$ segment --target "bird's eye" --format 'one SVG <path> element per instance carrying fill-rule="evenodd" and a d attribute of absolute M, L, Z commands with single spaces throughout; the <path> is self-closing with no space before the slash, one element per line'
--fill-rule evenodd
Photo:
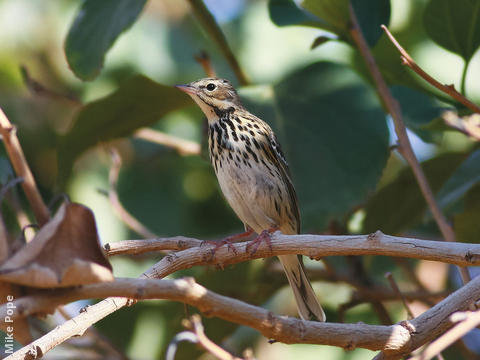
<path fill-rule="evenodd" d="M 215 84 L 211 83 L 209 83 L 206 87 L 207 90 L 212 91 L 216 88 Z"/>

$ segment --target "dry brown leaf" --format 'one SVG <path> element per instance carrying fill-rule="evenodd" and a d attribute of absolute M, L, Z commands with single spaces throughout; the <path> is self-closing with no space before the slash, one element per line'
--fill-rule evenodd
<path fill-rule="evenodd" d="M 446 111 L 442 116 L 446 123 L 451 126 L 457 129 L 470 136 L 478 141 L 480 140 L 480 114 L 472 114 L 467 116 L 459 117 L 455 112 L 451 111 Z"/>
<path fill-rule="evenodd" d="M 82 205 L 74 203 L 68 203 L 61 206 L 54 218 L 41 228 L 32 241 L 27 244 L 3 264 L 0 268 L 0 280 L 33 287 L 49 288 L 56 287 L 65 287 L 113 280 L 113 275 L 111 271 L 111 266 L 101 248 L 97 232 L 94 216 L 90 209 Z"/>
<path fill-rule="evenodd" d="M 17 310 L 12 301 L 21 296 L 21 287 L 14 284 L 0 281 L 0 304 L 11 303 L 7 307 L 7 316 L 0 321 L 0 329 L 5 332 L 4 339 L 5 337 L 5 346 L 13 343 L 13 341 L 9 341 L 13 338 L 21 344 L 31 343 L 32 339 L 27 318 L 16 318 L 13 321 L 13 314 Z"/>

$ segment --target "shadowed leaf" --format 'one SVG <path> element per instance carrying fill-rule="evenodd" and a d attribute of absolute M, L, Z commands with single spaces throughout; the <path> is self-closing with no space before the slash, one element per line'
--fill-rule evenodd
<path fill-rule="evenodd" d="M 83 151 L 99 143 L 127 136 L 139 128 L 152 124 L 171 111 L 179 109 L 191 103 L 187 96 L 171 86 L 167 86 L 157 83 L 142 75 L 137 75 L 124 83 L 113 93 L 101 99 L 92 102 L 84 106 L 80 111 L 71 129 L 61 140 L 59 152 L 59 161 L 60 177 L 63 182 L 69 174 L 74 161 Z"/>
<path fill-rule="evenodd" d="M 399 173 L 396 179 L 379 190 L 375 194 L 368 202 L 365 208 L 366 214 L 363 225 L 363 232 L 373 232 L 379 229 L 385 233 L 396 234 L 422 222 L 427 208 L 426 203 L 410 168 L 407 167 Z M 422 167 L 434 193 L 436 193 L 450 176 L 464 158 L 465 154 L 455 153 L 447 153 L 422 163 Z"/>
<path fill-rule="evenodd" d="M 437 196 L 439 206 L 445 207 L 457 201 L 468 191 L 474 186 L 480 182 L 480 150 L 477 150 L 472 153 L 469 156 L 455 171 L 442 187 Z"/>
<path fill-rule="evenodd" d="M 65 52 L 69 65 L 76 76 L 83 80 L 92 80 L 98 75 L 103 65 L 105 55 L 120 34 L 131 26 L 136 19 L 146 3 L 146 0 L 85 0 L 74 21 L 69 31 L 65 44 Z"/>
<path fill-rule="evenodd" d="M 480 45 L 480 1 L 476 0 L 430 0 L 425 9 L 424 14 L 424 24 L 427 34 L 438 44 L 446 49 L 459 55 L 468 62 L 476 51 Z"/>
<path fill-rule="evenodd" d="M 388 132 L 384 115 L 373 90 L 357 75 L 346 67 L 330 63 L 320 62 L 301 69 L 286 78 L 273 88 L 267 87 L 242 90 L 247 108 L 274 126 L 290 165 L 302 212 L 302 220 L 307 229 L 323 230 L 330 219 L 340 219 L 356 205 L 361 204 L 369 193 L 374 190 L 388 157 Z"/>

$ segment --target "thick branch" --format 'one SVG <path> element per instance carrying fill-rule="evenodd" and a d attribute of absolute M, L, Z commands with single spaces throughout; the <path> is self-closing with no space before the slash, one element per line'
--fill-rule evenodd
<path fill-rule="evenodd" d="M 118 279 L 113 282 L 88 285 L 68 291 L 64 290 L 62 295 L 42 295 L 16 300 L 13 304 L 19 309 L 27 310 L 28 305 L 35 307 L 41 302 L 62 302 L 88 298 L 99 298 L 109 296 L 126 296 L 137 299 L 166 299 L 183 302 L 196 307 L 208 316 L 213 316 L 254 328 L 261 332 L 265 337 L 286 343 L 304 343 L 332 345 L 350 349 L 360 347 L 373 350 L 390 349 L 400 349 L 409 338 L 409 332 L 403 327 L 398 325 L 386 326 L 359 324 L 318 323 L 276 315 L 262 308 L 250 305 L 244 302 L 217 294 L 208 290 L 191 279 L 165 280 L 149 279 Z M 43 354 L 48 351 L 46 347 L 52 342 L 48 334 L 33 343 L 25 347 L 7 359 L 21 359 L 29 349 L 35 348 Z M 76 317 L 76 322 L 81 324 L 91 311 L 92 307 L 88 307 L 85 312 Z M 2 306 L 1 314 L 5 313 Z"/>
<path fill-rule="evenodd" d="M 272 250 L 263 243 L 254 254 L 246 252 L 246 242 L 232 244 L 234 251 L 229 251 L 227 246 L 220 247 L 213 256 L 212 245 L 201 246 L 204 241 L 184 237 L 160 238 L 141 240 L 130 240 L 107 244 L 106 249 L 109 255 L 126 254 L 139 254 L 152 251 L 171 250 L 185 250 L 169 255 L 160 261 L 153 269 L 166 265 L 171 266 L 178 263 L 178 269 L 198 265 L 226 265 L 254 259 L 289 254 L 300 254 L 314 258 L 343 255 L 378 255 L 413 258 L 443 262 L 463 266 L 469 266 L 480 265 L 480 245 L 463 243 L 447 243 L 436 241 L 391 236 L 378 232 L 368 235 L 335 236 L 331 235 L 285 235 L 276 231 L 271 237 Z"/>
<path fill-rule="evenodd" d="M 41 303 L 56 303 L 88 298 L 96 298 L 108 296 L 125 296 L 138 299 L 166 299 L 183 302 L 196 307 L 207 315 L 255 328 L 265 336 L 286 343 L 305 343 L 330 345 L 351 349 L 358 347 L 374 350 L 383 350 L 385 355 L 394 352 L 395 359 L 408 353 L 442 333 L 452 325 L 448 317 L 454 312 L 465 309 L 476 299 L 480 298 L 480 276 L 469 283 L 423 314 L 411 321 L 389 326 L 354 324 L 323 323 L 306 321 L 273 314 L 265 309 L 250 305 L 244 302 L 217 294 L 196 283 L 191 279 L 168 280 L 144 279 L 118 279 L 109 283 L 93 284 L 71 289 L 61 289 L 16 300 L 13 303 L 21 315 L 25 316 Z M 23 359 L 27 353 L 44 354 L 54 346 L 65 340 L 64 334 L 67 332 L 82 333 L 81 329 L 91 321 L 92 316 L 99 317 L 95 304 L 80 315 L 58 327 L 31 344 L 21 349 L 6 359 Z M 0 316 L 4 316 L 7 310 L 5 305 L 0 308 Z M 117 299 L 111 298 L 101 302 Z"/>
<path fill-rule="evenodd" d="M 23 178 L 22 187 L 33 211 L 38 224 L 42 226 L 49 221 L 50 215 L 48 210 L 37 188 L 36 183 L 25 158 L 23 151 L 16 135 L 16 129 L 10 122 L 0 107 L 0 133 L 3 139 L 3 142 L 13 167 L 18 177 Z"/>
<path fill-rule="evenodd" d="M 388 110 L 394 122 L 395 129 L 398 139 L 399 151 L 412 169 L 413 172 L 421 191 L 438 226 L 445 240 L 451 242 L 456 242 L 455 233 L 440 209 L 437 203 L 430 186 L 420 165 L 416 157 L 409 139 L 398 102 L 394 99 L 381 73 L 363 35 L 353 8 L 350 3 L 349 8 L 352 25 L 350 33 L 365 62 L 375 84 L 378 90 L 378 94 Z M 470 277 L 467 269 L 460 268 L 460 272 L 464 283 L 468 282 Z"/>
<path fill-rule="evenodd" d="M 210 315 L 256 328 L 265 335 L 286 342 L 314 342 L 351 348 L 356 346 L 370 348 L 375 344 L 383 342 L 384 349 L 397 350 L 399 354 L 404 352 L 399 350 L 410 344 L 412 340 L 408 341 L 408 327 L 395 325 L 391 327 L 360 325 L 356 325 L 352 334 L 349 325 L 312 323 L 313 328 L 298 320 L 274 316 L 267 311 L 247 304 L 212 293 L 199 285 L 187 281 L 180 287 L 174 282 L 134 283 L 140 287 L 131 286 L 133 280 L 125 280 L 128 284 L 118 282 L 97 284 L 86 286 L 61 293 L 62 302 L 76 298 L 118 295 L 136 298 L 157 297 L 175 299 L 197 306 Z M 220 247 L 213 256 L 212 252 L 213 246 L 195 247 L 168 255 L 143 274 L 144 278 L 162 278 L 178 270 L 201 264 L 227 264 L 275 254 L 300 253 L 316 256 L 339 255 L 338 247 L 342 249 L 348 244 L 351 254 L 377 254 L 397 256 L 401 253 L 409 256 L 451 262 L 468 262 L 468 258 L 476 264 L 479 260 L 479 246 L 456 243 L 452 244 L 386 236 L 380 232 L 367 236 L 327 236 L 322 239 L 314 235 L 287 236 L 277 232 L 272 235 L 272 252 L 265 243 L 261 245 L 253 256 L 246 253 L 246 243 L 233 244 L 235 251 L 229 251 L 228 246 Z M 21 351 L 36 354 L 43 354 L 72 336 L 81 335 L 88 327 L 129 303 L 126 297 L 110 297 L 90 307 L 83 313 L 59 326 Z M 427 326 L 423 335 L 414 334 L 424 342 L 417 341 L 417 347 L 432 339 L 431 335 L 439 329 L 444 330 L 449 326 L 448 316 L 453 312 L 465 309 L 470 302 L 480 297 L 480 276 L 412 322 L 423 319 L 418 326 L 423 327 Z M 27 305 L 27 299 L 18 299 L 17 316 L 26 316 L 31 313 L 50 309 L 56 305 L 56 301 L 51 297 L 46 301 L 36 298 L 32 305 Z M 317 244 L 320 240 L 323 244 L 323 248 L 319 249 Z M 6 308 L 1 307 L 0 316 L 5 313 Z M 226 307 L 215 308 L 216 303 Z M 376 339 L 373 344 L 370 334 Z M 385 339 L 385 328 L 389 334 Z M 332 332 L 340 335 L 333 337 Z M 149 293 L 158 289 L 158 293 Z"/>

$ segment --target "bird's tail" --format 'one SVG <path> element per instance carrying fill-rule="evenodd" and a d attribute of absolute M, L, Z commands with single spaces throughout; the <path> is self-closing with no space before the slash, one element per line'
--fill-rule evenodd
<path fill-rule="evenodd" d="M 283 255 L 278 257 L 282 264 L 288 280 L 293 291 L 300 317 L 305 320 L 310 320 L 323 322 L 327 319 L 321 306 L 305 273 L 303 263 L 301 256 L 293 255 Z"/>

